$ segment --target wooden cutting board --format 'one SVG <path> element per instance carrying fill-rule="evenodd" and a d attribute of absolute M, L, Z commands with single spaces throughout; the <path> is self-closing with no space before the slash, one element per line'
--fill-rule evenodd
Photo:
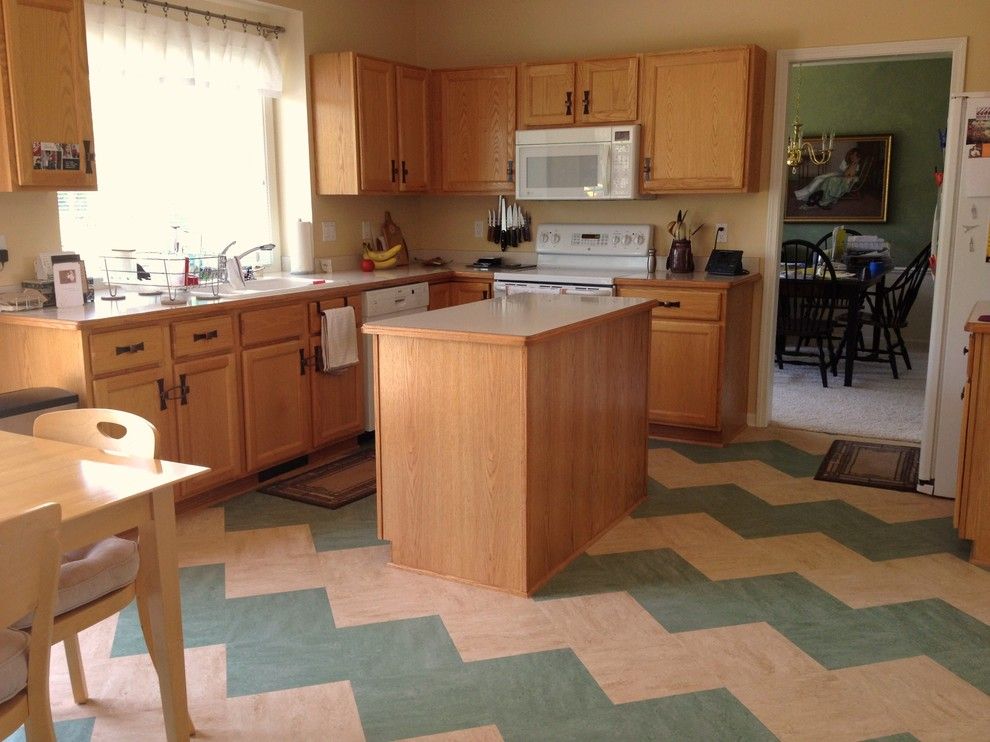
<path fill-rule="evenodd" d="M 401 244 L 402 248 L 397 255 L 397 265 L 408 265 L 409 261 L 408 249 L 400 228 L 392 219 L 389 212 L 386 210 L 384 221 L 382 227 L 382 233 L 385 243 L 385 249 L 389 249 L 397 244 Z"/>

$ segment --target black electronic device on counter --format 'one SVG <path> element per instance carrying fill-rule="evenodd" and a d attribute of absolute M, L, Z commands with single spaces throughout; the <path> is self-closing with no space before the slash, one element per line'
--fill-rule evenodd
<path fill-rule="evenodd" d="M 707 274 L 714 275 L 729 276 L 745 275 L 750 272 L 745 270 L 742 265 L 743 250 L 721 250 L 715 249 L 710 255 L 705 269 Z"/>

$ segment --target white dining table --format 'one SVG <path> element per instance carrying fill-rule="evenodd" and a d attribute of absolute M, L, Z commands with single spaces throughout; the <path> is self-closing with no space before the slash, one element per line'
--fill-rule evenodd
<path fill-rule="evenodd" d="M 140 564 L 136 584 L 137 599 L 147 610 L 150 635 L 146 637 L 160 687 L 167 740 L 188 740 L 194 729 L 188 712 L 172 486 L 209 470 L 204 467 L 166 461 L 134 458 L 82 446 L 0 431 L 0 519 L 51 501 L 60 505 L 62 510 L 61 545 L 63 552 L 82 547 L 111 535 L 137 529 Z"/>

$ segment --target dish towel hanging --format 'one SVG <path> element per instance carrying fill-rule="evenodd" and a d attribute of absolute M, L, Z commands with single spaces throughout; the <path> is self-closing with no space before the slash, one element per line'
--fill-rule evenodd
<path fill-rule="evenodd" d="M 326 373 L 337 373 L 358 363 L 356 323 L 353 306 L 323 310 L 321 320 L 321 344 L 322 364 L 320 370 Z"/>

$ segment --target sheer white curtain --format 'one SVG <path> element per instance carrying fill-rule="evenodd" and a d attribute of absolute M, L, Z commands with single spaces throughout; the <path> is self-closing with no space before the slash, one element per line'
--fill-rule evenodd
<path fill-rule="evenodd" d="M 206 27 L 173 16 L 182 16 L 179 8 L 172 9 L 173 18 L 166 17 L 156 7 L 146 12 L 112 4 L 87 3 L 85 8 L 91 72 L 103 75 L 113 73 L 150 80 L 183 82 L 200 86 L 253 90 L 269 96 L 278 96 L 282 89 L 282 77 L 275 41 L 260 35 L 254 27 L 231 23 L 226 30 L 218 17 Z"/>
<path fill-rule="evenodd" d="M 165 251 L 178 241 L 187 253 L 214 254 L 234 239 L 239 251 L 277 240 L 273 223 L 274 180 L 269 170 L 271 133 L 266 125 L 268 98 L 281 90 L 281 74 L 275 41 L 261 37 L 253 27 L 231 23 L 226 31 L 215 18 L 208 28 L 184 20 L 180 9 L 171 10 L 169 19 L 151 5 L 147 13 L 125 9 L 116 3 L 85 5 L 98 182 L 97 192 L 65 192 L 58 195 L 63 249 L 76 251 L 98 267 L 89 274 L 99 276 L 104 256 L 114 249 Z M 256 261 L 267 264 L 274 257 L 271 253 L 255 254 Z"/>

